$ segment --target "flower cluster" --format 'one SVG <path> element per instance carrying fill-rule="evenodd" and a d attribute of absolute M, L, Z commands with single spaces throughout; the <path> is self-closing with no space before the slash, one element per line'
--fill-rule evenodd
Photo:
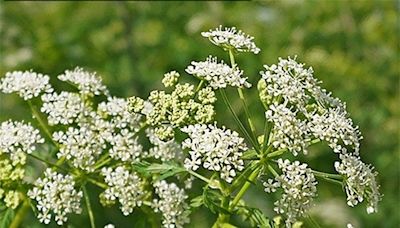
<path fill-rule="evenodd" d="M 146 193 L 144 189 L 144 182 L 136 173 L 132 172 L 121 166 L 114 169 L 110 168 L 103 168 L 101 171 L 103 176 L 106 183 L 109 187 L 102 193 L 101 197 L 103 197 L 109 204 L 113 202 L 118 199 L 119 203 L 121 204 L 120 208 L 123 214 L 126 216 L 133 212 L 133 209 L 142 205 L 142 202 Z"/>
<path fill-rule="evenodd" d="M 41 97 L 43 104 L 40 111 L 48 115 L 48 121 L 50 125 L 54 125 L 59 124 L 67 125 L 73 123 L 78 116 L 83 113 L 85 107 L 83 102 L 79 94 L 75 93 L 67 92 L 64 91 L 59 94 L 55 93 L 51 93 L 45 94 Z"/>
<path fill-rule="evenodd" d="M 285 214 L 287 217 L 286 226 L 289 227 L 308 211 L 312 205 L 313 199 L 317 194 L 317 187 L 316 189 L 317 182 L 310 168 L 307 168 L 307 164 L 301 164 L 298 160 L 292 163 L 288 160 L 278 159 L 278 165 L 282 172 L 280 176 L 275 177 L 275 180 L 270 179 L 266 182 L 264 182 L 265 190 L 267 193 L 275 192 L 277 188 L 282 188 L 283 192 L 281 198 L 275 202 L 275 211 L 280 214 Z"/>
<path fill-rule="evenodd" d="M 353 149 L 355 154 L 359 153 L 360 140 L 362 139 L 361 133 L 359 132 L 358 127 L 353 125 L 353 121 L 347 117 L 347 113 L 340 108 L 330 108 L 327 112 L 321 115 L 317 113 L 311 116 L 309 126 L 310 131 L 315 137 L 328 142 L 329 146 L 337 153 L 346 153 L 347 151 L 346 146 L 351 146 Z M 339 143 L 343 141 L 343 144 Z"/>
<path fill-rule="evenodd" d="M 81 68 L 78 67 L 73 70 L 74 71 L 66 70 L 64 74 L 58 76 L 59 80 L 68 82 L 73 84 L 76 85 L 81 93 L 87 95 L 93 95 L 108 94 L 108 90 L 106 88 L 102 83 L 102 81 L 100 77 L 95 74 L 97 73 L 92 73 L 85 71 Z"/>
<path fill-rule="evenodd" d="M 35 150 L 36 144 L 45 142 L 44 140 L 40 135 L 38 130 L 33 128 L 30 124 L 8 120 L 8 121 L 1 123 L 0 128 L 0 200 L 4 200 L 6 206 L 14 209 L 18 206 L 21 200 L 21 194 L 16 189 L 16 182 L 21 181 L 24 177 L 25 173 L 26 153 L 30 154 Z"/>
<path fill-rule="evenodd" d="M 239 52 L 252 52 L 257 55 L 260 51 L 253 41 L 254 37 L 245 34 L 241 30 L 237 31 L 235 27 L 227 28 L 222 29 L 222 26 L 220 26 L 214 30 L 209 30 L 211 31 L 201 33 L 202 36 L 207 38 L 214 44 L 228 50 L 233 49 Z"/>
<path fill-rule="evenodd" d="M 295 156 L 302 151 L 305 155 L 307 152 L 307 142 L 306 140 L 308 132 L 306 122 L 296 118 L 296 112 L 294 112 L 282 104 L 278 105 L 271 104 L 269 110 L 265 112 L 267 120 L 274 123 L 273 128 L 274 134 L 272 140 L 272 144 L 275 148 L 286 149 L 290 150 Z"/>
<path fill-rule="evenodd" d="M 179 73 L 175 71 L 170 71 L 172 72 L 169 72 L 165 74 L 164 75 L 164 79 L 163 77 L 162 83 L 163 83 L 165 87 L 171 87 L 175 85 L 177 83 L 180 76 L 180 74 Z"/>
<path fill-rule="evenodd" d="M 97 158 L 102 152 L 106 147 L 105 141 L 95 130 L 91 125 L 87 125 L 76 128 L 70 126 L 66 132 L 61 131 L 53 133 L 53 139 L 60 144 L 60 148 L 57 154 L 58 158 L 64 157 L 71 162 L 74 167 L 82 169 L 90 172 L 94 170 L 93 166 L 95 163 Z"/>
<path fill-rule="evenodd" d="M 53 90 L 49 83 L 49 76 L 29 71 L 21 72 L 23 71 L 16 71 L 12 72 L 7 72 L 4 78 L 2 78 L 0 86 L 0 90 L 5 93 L 10 93 L 17 92 L 24 100 L 28 100 L 34 97 L 36 97 L 42 92 L 48 93 L 53 91 Z"/>
<path fill-rule="evenodd" d="M 38 143 L 43 143 L 44 139 L 40 135 L 38 130 L 33 128 L 30 124 L 26 124 L 22 122 L 12 121 L 11 120 L 1 123 L 0 130 L 0 154 L 5 153 L 9 153 L 12 160 L 18 161 L 19 155 L 16 155 L 20 152 L 31 153 L 36 147 L 35 145 Z"/>
<path fill-rule="evenodd" d="M 189 205 L 185 201 L 188 197 L 183 189 L 181 189 L 174 183 L 169 184 L 164 180 L 154 183 L 155 191 L 159 198 L 160 199 L 154 199 L 152 206 L 156 212 L 160 212 L 163 216 L 162 223 L 164 227 L 173 227 L 182 228 L 184 224 L 189 223 L 189 216 L 190 212 L 189 209 Z"/>
<path fill-rule="evenodd" d="M 164 139 L 166 138 L 160 138 L 157 133 L 156 130 L 152 129 L 148 129 L 146 132 L 147 136 L 149 139 L 150 143 L 154 145 L 154 147 L 150 148 L 148 152 L 147 152 L 145 156 L 148 157 L 152 157 L 158 159 L 159 159 L 164 162 L 164 161 L 179 160 L 183 157 L 183 152 L 181 147 L 173 138 L 166 141 Z M 162 127 L 161 130 L 165 130 Z M 173 135 L 173 131 L 171 134 Z"/>
<path fill-rule="evenodd" d="M 367 165 L 361 161 L 359 157 L 347 154 L 345 155 L 340 155 L 341 162 L 335 162 L 335 167 L 336 171 L 345 177 L 345 189 L 347 196 L 347 204 L 352 207 L 365 200 L 368 201 L 367 212 L 369 213 L 378 212 L 377 205 L 381 198 L 379 191 L 379 186 L 376 181 L 377 173 L 371 165 Z"/>
<path fill-rule="evenodd" d="M 186 73 L 193 75 L 199 79 L 208 81 L 211 87 L 215 89 L 222 88 L 226 88 L 227 86 L 238 87 L 247 87 L 248 89 L 252 85 L 247 81 L 247 77 L 242 77 L 243 71 L 235 66 L 231 68 L 231 67 L 226 64 L 222 61 L 219 64 L 216 57 L 209 56 L 205 61 L 197 62 L 193 61 L 186 69 Z"/>
<path fill-rule="evenodd" d="M 221 129 L 213 125 L 198 124 L 185 127 L 180 130 L 188 134 L 189 138 L 185 139 L 182 143 L 183 148 L 188 148 L 189 150 L 190 158 L 185 159 L 184 164 L 187 169 L 196 170 L 202 165 L 206 169 L 218 172 L 220 172 L 220 177 L 229 183 L 231 183 L 237 172 L 243 170 L 244 166 L 244 162 L 241 158 L 242 154 L 247 148 L 243 138 L 239 137 L 238 133 L 224 127 Z"/>
<path fill-rule="evenodd" d="M 215 113 L 213 104 L 210 104 L 210 101 L 216 101 L 212 97 L 208 97 L 208 99 L 196 98 L 196 92 L 193 85 L 187 83 L 183 84 L 177 84 L 171 93 L 167 93 L 164 91 L 152 91 L 146 102 L 141 102 L 141 98 L 131 98 L 130 101 L 129 109 L 135 113 L 140 113 L 146 115 L 146 121 L 150 126 L 159 127 L 166 123 L 170 124 L 172 127 L 176 127 L 192 123 L 209 123 L 213 118 Z"/>
<path fill-rule="evenodd" d="M 275 148 L 288 148 L 295 156 L 301 151 L 306 154 L 309 141 L 313 139 L 319 139 L 327 142 L 336 153 L 347 153 L 347 147 L 351 147 L 352 151 L 358 153 L 360 143 L 359 142 L 362 138 L 357 126 L 354 126 L 346 111 L 345 104 L 338 99 L 333 97 L 318 85 L 321 83 L 313 77 L 313 72 L 312 68 L 305 69 L 304 64 L 298 63 L 293 59 L 289 57 L 288 59 L 279 59 L 278 65 L 265 66 L 266 72 L 261 72 L 262 80 L 258 85 L 261 99 L 269 109 L 266 113 L 267 119 L 274 123 L 273 132 L 273 140 Z"/>
<path fill-rule="evenodd" d="M 82 191 L 77 191 L 75 188 L 75 182 L 70 175 L 63 175 L 55 172 L 48 168 L 44 173 L 44 178 L 39 178 L 35 181 L 33 189 L 29 190 L 27 194 L 29 197 L 37 202 L 36 208 L 39 211 L 38 216 L 39 221 L 46 224 L 50 223 L 53 213 L 55 214 L 54 218 L 58 225 L 62 225 L 68 220 L 67 215 L 71 213 L 80 214 L 82 210 L 80 207 L 80 201 L 83 195 Z"/>

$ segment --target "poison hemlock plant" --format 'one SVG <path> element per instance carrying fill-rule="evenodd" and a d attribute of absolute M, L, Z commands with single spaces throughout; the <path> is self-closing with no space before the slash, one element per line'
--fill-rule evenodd
<path fill-rule="evenodd" d="M 361 162 L 359 151 L 361 135 L 346 111 L 346 105 L 321 87 L 321 82 L 314 78 L 312 68 L 307 68 L 295 58 L 279 59 L 277 64 L 265 65 L 261 72 L 257 86 L 253 86 L 235 61 L 235 56 L 243 52 L 260 53 L 252 37 L 236 29 L 220 27 L 201 34 L 225 50 L 230 59 L 230 65 L 211 56 L 202 61 L 194 61 L 185 69 L 186 73 L 198 79 L 198 84 L 180 83 L 181 76 L 176 70 L 166 73 L 162 81 L 166 90 L 153 90 L 147 98 L 136 97 L 122 98 L 111 96 L 99 76 L 79 68 L 65 71 L 58 79 L 75 86 L 75 91 L 55 92 L 49 82 L 49 76 L 29 71 L 16 71 L 7 73 L 1 80 L 0 88 L 3 93 L 16 93 L 27 102 L 40 129 L 35 129 L 30 123 L 9 120 L 0 124 L 0 203 L 3 223 L 17 228 L 30 205 L 40 222 L 46 224 L 54 222 L 60 225 L 68 223 L 69 216 L 86 210 L 92 227 L 99 226 L 89 200 L 97 199 L 104 207 L 116 204 L 123 215 L 129 216 L 137 211 L 145 213 L 153 226 L 182 227 L 190 223 L 190 212 L 201 206 L 218 215 L 213 227 L 234 227 L 231 219 L 234 215 L 242 218 L 252 227 L 285 227 L 299 226 L 308 213 L 317 195 L 318 182 L 323 179 L 342 186 L 347 197 L 347 204 L 352 207 L 365 201 L 367 213 L 377 212 L 381 197 L 376 179 L 377 174 L 372 166 Z M 308 148 L 325 140 L 339 159 L 334 164 L 337 174 L 323 173 L 294 158 L 300 154 L 308 155 Z M 263 183 L 267 197 L 279 193 L 279 197 L 271 207 L 286 222 L 282 223 L 272 215 L 264 215 L 260 209 L 249 207 L 242 198 L 248 189 L 256 182 Z M 255 125 L 251 117 L 244 90 L 258 89 L 259 100 L 265 109 L 265 126 L 262 132 Z M 219 102 L 226 105 L 237 125 L 239 132 L 233 130 L 216 122 L 215 117 L 227 113 L 216 113 L 215 107 Z M 245 111 L 246 120 L 242 121 L 235 112 L 226 93 L 227 87 L 234 87 Z M 41 162 L 47 167 L 34 182 L 30 182 L 26 170 L 29 159 Z M 203 185 L 203 193 L 197 196 L 190 195 L 193 180 Z M 86 190 L 88 185 L 101 189 L 100 195 L 92 195 Z M 111 224 L 101 224 L 106 227 L 115 227 Z"/>

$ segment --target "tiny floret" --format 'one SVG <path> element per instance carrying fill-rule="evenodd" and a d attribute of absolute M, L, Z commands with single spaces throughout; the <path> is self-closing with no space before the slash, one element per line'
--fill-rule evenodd
<path fill-rule="evenodd" d="M 241 31 L 236 29 L 235 27 L 227 28 L 225 27 L 224 29 L 220 26 L 214 30 L 209 30 L 211 31 L 201 33 L 202 36 L 209 39 L 214 45 L 220 46 L 226 50 L 234 49 L 239 52 L 252 52 L 257 55 L 260 51 L 253 41 L 254 37 L 248 35 Z"/>
<path fill-rule="evenodd" d="M 38 96 L 40 93 L 44 92 L 48 93 L 53 91 L 53 89 L 49 83 L 49 76 L 29 71 L 21 72 L 23 71 L 15 71 L 11 72 L 7 72 L 4 78 L 1 79 L 0 90 L 5 93 L 11 93 L 16 92 L 21 97 L 25 100 L 28 100 Z"/>

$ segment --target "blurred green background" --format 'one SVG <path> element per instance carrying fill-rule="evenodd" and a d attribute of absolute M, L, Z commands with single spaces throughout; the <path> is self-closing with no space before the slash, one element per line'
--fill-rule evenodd
<path fill-rule="evenodd" d="M 56 81 L 56 76 L 65 70 L 80 66 L 92 71 L 97 71 L 114 95 L 124 97 L 134 95 L 146 97 L 151 89 L 161 88 L 161 76 L 172 69 L 183 73 L 192 60 L 203 60 L 210 54 L 229 60 L 222 51 L 200 36 L 200 32 L 222 25 L 236 27 L 255 37 L 255 41 L 262 51 L 259 55 L 243 54 L 237 57 L 237 61 L 254 86 L 260 77 L 258 72 L 263 69 L 262 65 L 276 63 L 278 58 L 297 55 L 299 60 L 314 68 L 315 76 L 324 82 L 323 86 L 346 103 L 355 124 L 359 125 L 364 137 L 361 148 L 362 159 L 376 167 L 384 196 L 377 214 L 367 215 L 364 205 L 351 209 L 346 206 L 344 193 L 339 187 L 321 182 L 316 208 L 312 213 L 323 227 L 344 227 L 349 220 L 357 227 L 399 227 L 400 222 L 399 175 L 399 35 L 399 13 L 400 5 L 398 1 L 341 1 L 337 0 L 317 1 L 285 1 L 243 2 L 84 2 L 79 3 L 57 2 L 1 2 L 0 65 L 0 76 L 11 70 L 32 70 L 50 75 L 57 89 L 64 89 L 63 84 Z M 11 118 L 20 120 L 30 118 L 29 108 L 15 95 L 0 94 L 0 122 Z M 311 167 L 330 172 L 337 155 L 329 151 L 326 146 L 322 146 L 302 160 L 309 162 Z M 135 216 L 123 218 L 117 210 L 101 210 L 97 204 L 100 226 L 112 221 L 119 227 L 128 227 L 134 224 Z M 272 203 L 267 201 L 268 195 L 262 192 L 262 187 L 258 186 L 255 190 L 246 195 L 246 199 L 271 214 Z M 191 227 L 209 227 L 215 218 L 201 210 L 193 214 Z M 77 216 L 72 219 L 72 225 L 88 227 L 88 217 Z M 31 216 L 25 220 L 25 227 L 42 227 Z M 263 126 L 263 112 L 257 113 L 255 108 L 252 114 L 257 117 L 257 126 Z M 229 126 L 236 126 L 225 117 L 222 121 Z M 217 111 L 229 113 L 221 104 Z M 257 94 L 250 94 L 254 103 Z"/>

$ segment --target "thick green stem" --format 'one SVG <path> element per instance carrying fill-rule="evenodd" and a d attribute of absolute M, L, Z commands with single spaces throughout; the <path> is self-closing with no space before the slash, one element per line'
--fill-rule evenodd
<path fill-rule="evenodd" d="M 23 203 L 21 207 L 20 207 L 11 224 L 10 224 L 9 228 L 18 228 L 22 222 L 30 206 L 29 201 L 25 198 Z"/>
<path fill-rule="evenodd" d="M 245 183 L 239 191 L 237 195 L 235 197 L 230 205 L 230 208 L 231 210 L 235 208 L 235 207 L 243 196 L 250 186 L 252 182 L 256 179 L 259 174 L 260 169 L 261 171 L 261 166 L 259 166 L 251 173 L 249 177 L 246 181 Z"/>
<path fill-rule="evenodd" d="M 90 200 L 87 190 L 85 186 L 82 187 L 85 199 L 87 209 L 90 221 L 91 227 L 92 228 L 96 228 L 94 216 L 90 201 Z"/>

